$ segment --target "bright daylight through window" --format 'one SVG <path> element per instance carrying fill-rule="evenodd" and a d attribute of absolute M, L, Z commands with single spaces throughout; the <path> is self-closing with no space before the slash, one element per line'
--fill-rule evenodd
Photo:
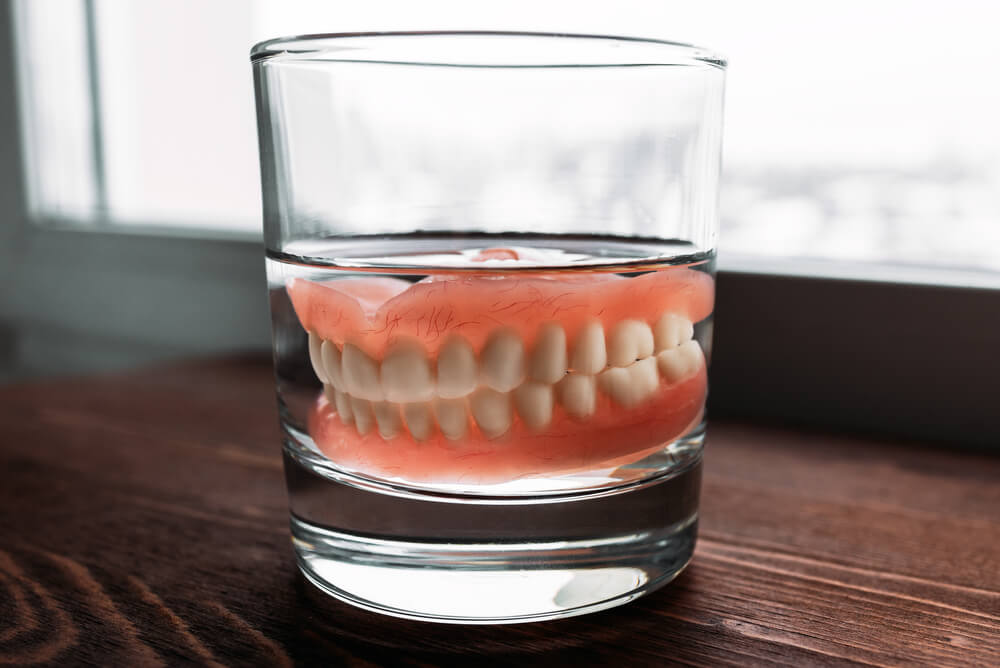
<path fill-rule="evenodd" d="M 722 266 L 776 267 L 765 260 L 859 261 L 900 266 L 932 266 L 978 271 L 989 277 L 1000 271 L 1000 140 L 994 121 L 1000 114 L 1000 89 L 993 83 L 1000 60 L 1000 44 L 992 34 L 999 11 L 978 0 L 957 0 L 946 4 L 848 0 L 826 10 L 790 0 L 767 0 L 753 4 L 724 0 L 710 5 L 625 2 L 616 19 L 599 24 L 559 2 L 517 11 L 483 8 L 477 22 L 489 27 L 634 34 L 702 43 L 721 49 L 730 60 L 726 118 L 725 179 L 722 191 Z M 259 234 L 259 186 L 248 49 L 253 42 L 274 36 L 317 31 L 471 27 L 467 17 L 432 13 L 399 1 L 368 8 L 313 2 L 218 0 L 209 3 L 150 0 L 140 3 L 34 0 L 19 3 L 22 96 L 30 123 L 24 127 L 29 197 L 36 219 L 64 224 L 217 236 Z"/>

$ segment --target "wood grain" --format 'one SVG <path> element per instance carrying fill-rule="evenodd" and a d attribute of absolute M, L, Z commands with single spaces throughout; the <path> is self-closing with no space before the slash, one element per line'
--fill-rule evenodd
<path fill-rule="evenodd" d="M 302 580 L 292 560 L 269 361 L 252 356 L 161 367 L 125 375 L 51 381 L 0 388 L 0 665 L 436 665 L 446 664 L 811 665 L 1000 665 L 1000 459 L 921 446 L 738 424 L 714 424 L 710 430 L 703 489 L 701 535 L 693 564 L 672 586 L 625 607 L 571 620 L 500 627 L 444 626 L 384 618 L 330 600 Z"/>

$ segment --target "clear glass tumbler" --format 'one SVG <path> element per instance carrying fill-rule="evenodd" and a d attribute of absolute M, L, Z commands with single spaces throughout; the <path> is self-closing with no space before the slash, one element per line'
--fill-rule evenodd
<path fill-rule="evenodd" d="M 691 559 L 696 533 L 713 304 L 718 189 L 725 61 L 693 46 L 646 39 L 555 34 L 442 32 L 318 35 L 266 41 L 253 48 L 274 357 L 294 544 L 301 570 L 316 586 L 354 605 L 403 617 L 454 622 L 511 622 L 563 617 L 619 605 L 670 582 Z"/>

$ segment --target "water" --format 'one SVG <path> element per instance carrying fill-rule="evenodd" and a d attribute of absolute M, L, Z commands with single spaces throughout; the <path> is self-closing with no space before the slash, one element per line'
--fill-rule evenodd
<path fill-rule="evenodd" d="M 668 582 L 687 564 L 694 547 L 700 479 L 706 365 L 710 356 L 713 256 L 684 244 L 594 237 L 409 235 L 391 238 L 311 241 L 287 247 L 267 259 L 273 325 L 275 366 L 295 545 L 302 570 L 319 587 L 356 605 L 398 616 L 460 622 L 524 621 L 572 615 L 620 604 Z"/>

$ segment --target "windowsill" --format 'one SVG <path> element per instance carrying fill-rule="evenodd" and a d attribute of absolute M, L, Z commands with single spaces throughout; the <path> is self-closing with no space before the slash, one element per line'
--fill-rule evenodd
<path fill-rule="evenodd" d="M 880 262 L 837 260 L 810 258 L 771 258 L 727 253 L 723 245 L 719 261 L 720 271 L 789 277 L 906 284 L 955 288 L 1000 289 L 1000 272 L 985 269 L 922 265 L 894 264 Z"/>
<path fill-rule="evenodd" d="M 907 284 L 953 288 L 1000 289 L 1000 273 L 986 269 L 904 264 L 891 264 L 882 262 L 813 258 L 767 257 L 726 251 L 724 245 L 718 260 L 718 271 L 735 274 L 775 275 L 780 277 Z M 155 238 L 176 241 L 234 243 L 257 247 L 263 242 L 260 234 L 244 230 L 233 230 L 205 225 L 180 225 L 163 222 L 120 223 L 106 219 L 85 222 L 71 217 L 44 216 L 33 220 L 33 225 L 39 229 L 70 233 L 110 235 L 120 237 Z"/>
<path fill-rule="evenodd" d="M 133 223 L 123 223 L 104 218 L 85 220 L 79 218 L 46 215 L 36 217 L 31 220 L 32 226 L 38 229 L 70 233 L 93 234 L 102 234 L 123 237 L 156 238 L 175 240 L 187 240 L 217 242 L 239 242 L 259 246 L 263 240 L 260 233 L 237 229 L 228 229 L 208 224 L 203 225 L 191 224 L 179 225 L 164 221 L 145 221 Z"/>

